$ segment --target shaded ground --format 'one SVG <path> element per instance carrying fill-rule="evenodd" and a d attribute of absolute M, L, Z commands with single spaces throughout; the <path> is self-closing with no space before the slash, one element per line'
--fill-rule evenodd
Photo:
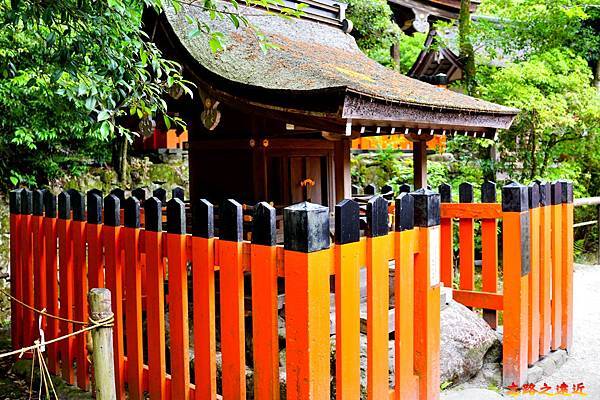
<path fill-rule="evenodd" d="M 38 399 L 40 394 L 38 393 L 39 383 L 36 372 L 32 393 L 30 398 L 30 388 L 31 362 L 27 360 L 18 361 L 14 366 L 12 357 L 0 358 L 0 400 L 17 400 Z M 56 377 L 53 381 L 58 395 L 61 400 L 76 399 L 93 399 L 90 393 L 83 392 L 76 388 L 66 384 Z M 11 350 L 9 332 L 3 328 L 0 332 L 0 354 Z"/>
<path fill-rule="evenodd" d="M 566 363 L 550 376 L 542 379 L 536 386 L 537 391 L 545 383 L 552 388 L 552 393 L 556 393 L 556 386 L 566 383 L 569 388 L 569 396 L 555 395 L 556 398 L 600 400 L 600 265 L 576 264 L 574 276 L 574 342 L 573 349 Z M 498 398 L 498 393 L 490 391 L 481 391 L 474 393 L 458 388 L 444 392 L 442 398 L 448 400 L 456 399 L 467 400 L 489 400 Z M 531 394 L 516 396 L 504 395 L 509 398 L 538 400 L 547 399 L 549 395 Z M 582 390 L 587 396 L 572 394 L 573 386 L 580 383 L 586 387 Z"/>

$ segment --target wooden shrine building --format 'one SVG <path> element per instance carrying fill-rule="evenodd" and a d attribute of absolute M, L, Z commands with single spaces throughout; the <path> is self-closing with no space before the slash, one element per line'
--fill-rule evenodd
<path fill-rule="evenodd" d="M 351 196 L 350 157 L 351 140 L 360 137 L 382 135 L 404 135 L 414 143 L 415 188 L 426 184 L 426 142 L 437 135 L 464 135 L 494 139 L 497 129 L 505 129 L 510 126 L 518 110 L 483 101 L 406 77 L 375 62 L 360 51 L 349 31 L 352 25 L 345 17 L 345 4 L 324 0 L 301 1 L 308 5 L 300 18 L 284 18 L 257 7 L 240 6 L 239 11 L 256 29 L 245 26 L 236 29 L 228 18 L 211 20 L 209 14 L 194 3 L 182 3 L 180 12 L 168 8 L 159 16 L 145 15 L 145 28 L 164 55 L 183 64 L 185 77 L 198 86 L 193 100 L 184 95 L 171 101 L 170 108 L 187 121 L 189 134 L 190 193 L 192 199 L 203 197 L 215 203 L 229 197 L 252 204 L 265 199 L 280 207 L 306 200 L 332 207 L 338 201 Z M 189 24 L 190 17 L 205 23 L 214 31 L 224 33 L 224 50 L 211 51 L 208 35 L 189 35 L 196 25 Z M 256 32 L 261 33 L 270 46 L 265 52 L 261 48 Z M 290 8 L 299 4 L 294 0 L 285 2 Z"/>

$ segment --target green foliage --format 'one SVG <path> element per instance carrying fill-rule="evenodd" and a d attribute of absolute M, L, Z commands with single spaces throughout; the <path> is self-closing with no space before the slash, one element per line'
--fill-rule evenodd
<path fill-rule="evenodd" d="M 556 49 L 545 53 L 536 54 L 526 61 L 509 64 L 503 68 L 487 68 L 487 74 L 480 76 L 480 94 L 486 99 L 522 109 L 511 129 L 500 134 L 500 170 L 518 172 L 517 179 L 526 180 L 546 174 L 548 168 L 558 163 L 571 159 L 591 158 L 598 159 L 600 155 L 589 153 L 590 146 L 596 148 L 600 139 L 600 98 L 596 89 L 591 86 L 591 73 L 586 61 L 572 53 Z"/>
<path fill-rule="evenodd" d="M 403 35 L 400 29 L 396 23 L 392 21 L 393 14 L 391 9 L 385 0 L 348 0 L 347 16 L 353 23 L 354 27 L 352 34 L 355 38 L 359 47 L 370 57 L 387 66 L 394 67 L 394 62 L 391 56 L 390 50 L 393 44 L 398 42 Z"/>

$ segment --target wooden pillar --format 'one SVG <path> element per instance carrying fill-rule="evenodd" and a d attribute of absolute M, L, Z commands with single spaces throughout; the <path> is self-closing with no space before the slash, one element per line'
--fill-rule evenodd
<path fill-rule="evenodd" d="M 341 202 L 343 199 L 352 197 L 351 188 L 351 169 L 350 160 L 351 140 L 341 140 L 335 143 L 334 163 L 335 165 L 335 189 L 336 195 L 335 202 Z"/>
<path fill-rule="evenodd" d="M 426 189 L 420 189 L 410 193 L 414 200 L 414 224 L 417 230 L 419 249 L 415 257 L 414 274 L 414 315 L 415 321 L 414 330 L 415 356 L 414 361 L 415 371 L 419 378 L 419 400 L 434 400 L 439 398 L 440 374 L 440 266 L 439 262 L 440 242 L 440 195 Z"/>
<path fill-rule="evenodd" d="M 413 159 L 414 181 L 414 189 L 427 188 L 427 142 L 423 140 L 418 140 L 413 142 Z"/>
<path fill-rule="evenodd" d="M 527 374 L 528 332 L 528 296 L 530 264 L 529 223 L 529 207 L 527 187 L 516 183 L 512 183 L 503 187 L 502 194 L 503 224 L 504 295 L 504 333 L 503 356 L 503 386 L 514 384 L 520 387 L 526 382 Z"/>
<path fill-rule="evenodd" d="M 327 250 L 330 244 L 329 231 L 329 208 L 305 202 L 284 209 L 285 250 L 284 254 L 285 270 L 285 293 L 286 341 L 287 399 L 292 400 L 325 400 L 330 398 L 330 387 L 329 374 L 330 370 L 329 347 L 329 289 L 331 253 Z"/>

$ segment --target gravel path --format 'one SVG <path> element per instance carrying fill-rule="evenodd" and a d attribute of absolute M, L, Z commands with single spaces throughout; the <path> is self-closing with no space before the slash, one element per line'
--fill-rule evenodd
<path fill-rule="evenodd" d="M 545 383 L 553 388 L 552 393 L 556 393 L 556 387 L 564 382 L 568 384 L 571 393 L 573 384 L 584 383 L 586 396 L 576 395 L 564 396 L 556 395 L 557 398 L 600 400 L 600 265 L 576 264 L 574 276 L 574 340 L 573 349 L 566 363 L 549 377 L 544 378 L 535 386 L 538 390 Z M 490 400 L 499 398 L 498 393 L 479 389 L 462 389 L 446 391 L 442 395 L 442 399 L 449 400 L 457 399 L 466 400 Z M 547 399 L 548 395 L 531 395 L 509 396 L 505 394 L 504 397 L 527 400 L 536 400 Z"/>

